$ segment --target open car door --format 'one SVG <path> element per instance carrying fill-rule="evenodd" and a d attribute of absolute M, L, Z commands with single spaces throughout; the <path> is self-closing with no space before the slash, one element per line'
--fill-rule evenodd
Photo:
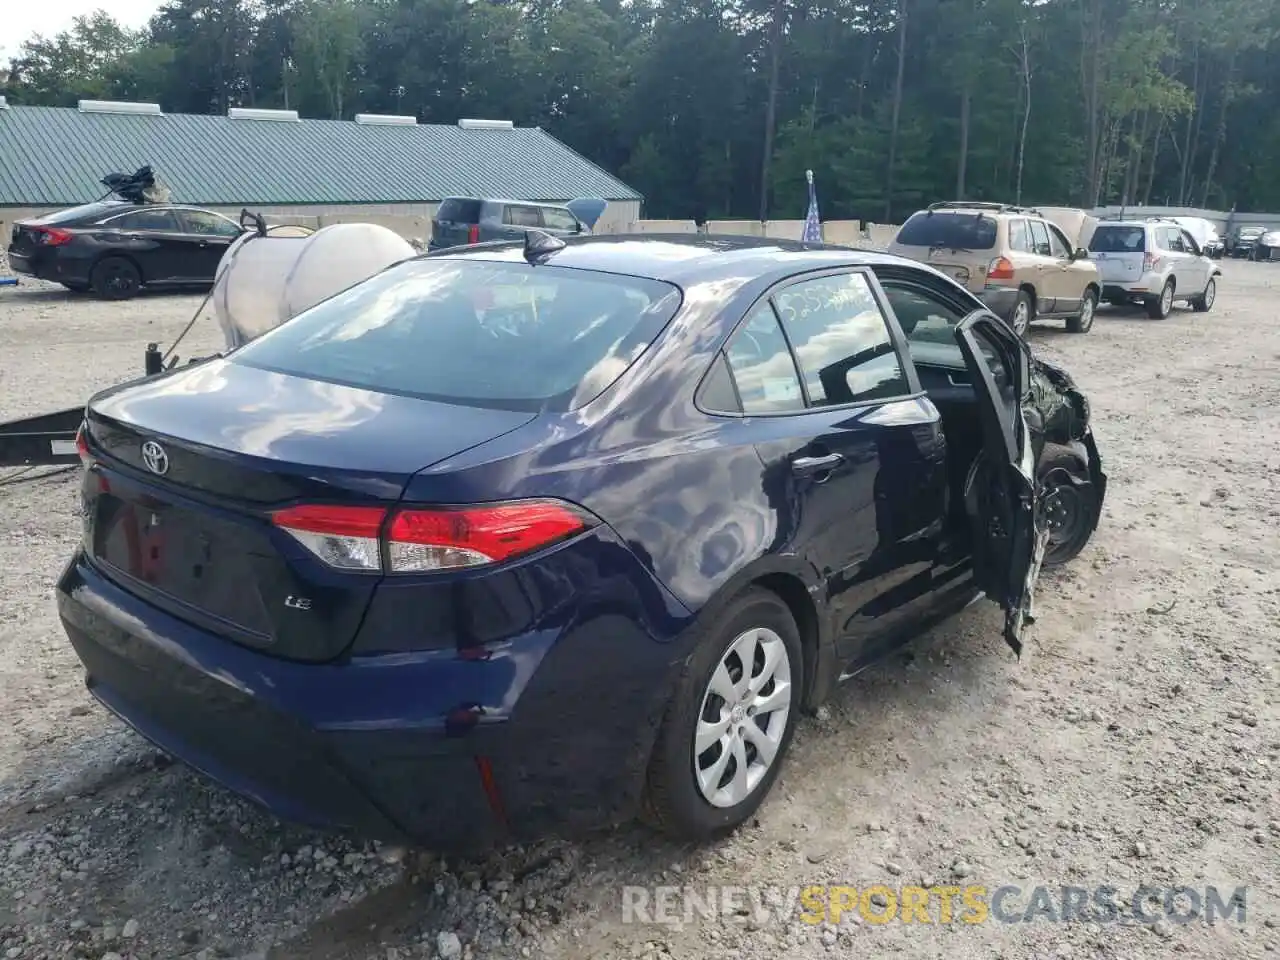
<path fill-rule="evenodd" d="M 1035 457 L 1022 403 L 1030 384 L 1030 362 L 1024 343 L 1005 323 L 986 311 L 975 311 L 955 327 L 956 338 L 970 372 L 983 433 L 983 451 L 968 480 L 965 492 L 966 508 L 973 525 L 975 579 L 988 598 L 1001 605 L 1005 612 L 1005 639 L 1016 654 L 1021 655 L 1023 626 L 1034 621 L 1033 605 L 1034 588 L 1049 540 L 1049 526 L 1041 510 L 1035 476 Z"/>

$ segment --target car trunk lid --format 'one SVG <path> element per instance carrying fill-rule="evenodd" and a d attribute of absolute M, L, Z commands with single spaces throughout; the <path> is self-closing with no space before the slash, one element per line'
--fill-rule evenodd
<path fill-rule="evenodd" d="M 90 450 L 96 463 L 86 474 L 84 489 L 85 550 L 119 584 L 180 618 L 233 641 L 291 659 L 322 662 L 340 654 L 355 635 L 381 573 L 337 568 L 323 562 L 271 519 L 274 510 L 300 503 L 363 506 L 389 505 L 398 500 L 409 478 L 418 470 L 525 424 L 533 413 L 463 407 L 379 393 L 260 370 L 218 359 L 105 393 L 91 400 L 87 413 Z"/>
<path fill-rule="evenodd" d="M 1100 223 L 1090 239 L 1090 258 L 1095 264 L 1103 283 L 1121 284 L 1138 281 L 1147 268 L 1146 231 L 1142 226 Z"/>

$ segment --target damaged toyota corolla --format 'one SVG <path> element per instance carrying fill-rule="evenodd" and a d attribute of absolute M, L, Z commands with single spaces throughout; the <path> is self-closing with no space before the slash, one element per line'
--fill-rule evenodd
<path fill-rule="evenodd" d="M 532 231 L 524 241 L 460 248 L 406 260 L 222 355 L 102 392 L 89 402 L 78 442 L 84 464 L 83 540 L 57 586 L 59 612 L 97 699 L 165 751 L 288 819 L 449 849 L 600 827 L 641 814 L 676 836 L 699 841 L 732 829 L 751 816 L 773 785 L 798 721 L 846 679 L 908 638 L 984 595 L 1004 609 L 1003 638 L 1021 652 L 1040 565 L 1068 562 L 1084 548 L 1098 522 L 1106 485 L 1082 393 L 965 290 L 929 267 L 887 255 L 761 240 L 703 237 L 557 239 Z"/>

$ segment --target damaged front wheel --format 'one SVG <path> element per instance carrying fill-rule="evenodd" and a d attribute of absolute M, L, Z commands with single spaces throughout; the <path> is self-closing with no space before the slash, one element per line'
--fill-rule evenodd
<path fill-rule="evenodd" d="M 1099 493 L 1090 476 L 1086 454 L 1084 459 L 1070 447 L 1048 443 L 1042 453 L 1038 471 L 1043 510 L 1049 526 L 1049 539 L 1043 563 L 1045 567 L 1062 565 L 1077 557 L 1088 543 L 1096 527 L 1100 504 Z"/>

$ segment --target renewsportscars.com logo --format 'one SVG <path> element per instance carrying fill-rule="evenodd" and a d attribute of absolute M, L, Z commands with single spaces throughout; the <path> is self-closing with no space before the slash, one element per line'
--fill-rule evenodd
<path fill-rule="evenodd" d="M 1113 886 L 984 886 L 886 886 L 811 885 L 785 888 L 730 886 L 682 887 L 622 887 L 622 922 L 676 926 L 705 922 L 749 922 L 758 926 L 799 922 L 813 926 L 846 922 L 926 924 L 981 924 L 993 921 L 1006 924 L 1082 922 L 1150 925 L 1162 920 L 1175 924 L 1228 921 L 1245 924 L 1248 887 L 1233 888 L 1142 885 L 1126 893 Z"/>

